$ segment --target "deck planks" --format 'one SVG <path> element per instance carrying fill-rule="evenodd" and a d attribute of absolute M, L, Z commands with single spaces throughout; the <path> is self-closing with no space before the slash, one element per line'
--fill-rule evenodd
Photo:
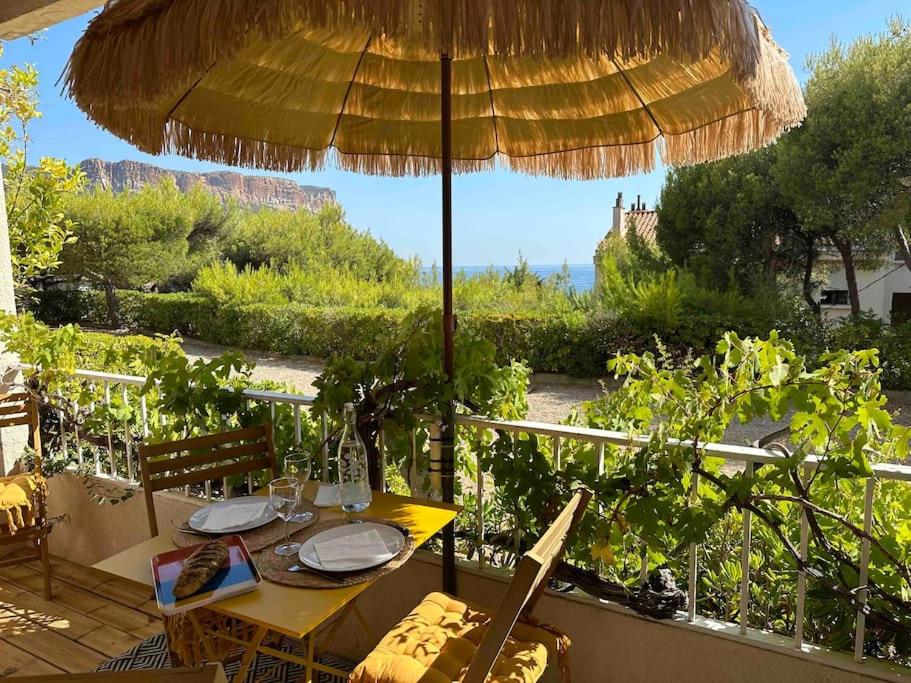
<path fill-rule="evenodd" d="M 58 558 L 52 558 L 54 599 L 49 602 L 43 599 L 43 585 L 39 566 L 32 562 L 0 569 L 0 677 L 84 672 L 92 670 L 102 662 L 127 650 L 146 638 L 163 630 L 154 600 L 150 600 L 149 589 Z"/>

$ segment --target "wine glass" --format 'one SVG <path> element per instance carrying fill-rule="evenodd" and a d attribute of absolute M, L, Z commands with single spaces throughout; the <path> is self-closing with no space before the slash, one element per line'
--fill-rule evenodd
<path fill-rule="evenodd" d="M 286 478 L 297 480 L 300 491 L 299 505 L 303 500 L 303 489 L 307 482 L 310 478 L 312 466 L 312 459 L 309 452 L 295 450 L 289 452 L 284 459 L 284 473 Z M 313 513 L 305 510 L 296 510 L 288 518 L 291 523 L 306 523 L 313 519 Z"/>
<path fill-rule="evenodd" d="M 284 521 L 284 532 L 285 538 L 284 542 L 276 547 L 274 551 L 277 555 L 285 556 L 297 553 L 300 548 L 300 544 L 290 540 L 288 529 L 289 518 L 297 507 L 300 495 L 300 488 L 296 479 L 285 477 L 270 481 L 269 487 L 269 501 L 271 506 Z"/>

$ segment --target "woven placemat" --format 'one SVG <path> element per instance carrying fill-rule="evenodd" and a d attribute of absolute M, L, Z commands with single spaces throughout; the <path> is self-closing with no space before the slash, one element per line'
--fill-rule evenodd
<path fill-rule="evenodd" d="M 330 589 L 351 586 L 375 580 L 398 569 L 410 558 L 415 549 L 414 538 L 408 529 L 399 524 L 381 519 L 362 520 L 392 526 L 400 530 L 406 536 L 404 545 L 398 554 L 385 564 L 363 572 L 344 572 L 332 573 L 336 580 L 306 571 L 296 572 L 286 571 L 289 567 L 299 563 L 298 555 L 284 556 L 276 555 L 271 547 L 257 554 L 254 560 L 264 578 L 278 584 L 304 588 Z M 351 523 L 346 520 L 330 520 L 315 525 L 293 535 L 293 540 L 302 543 L 324 530 Z"/>
<path fill-rule="evenodd" d="M 284 539 L 284 522 L 280 519 L 276 519 L 271 522 L 260 527 L 236 534 L 242 537 L 249 551 L 253 553 L 275 546 Z M 171 538 L 177 547 L 188 547 L 219 538 L 217 535 L 204 535 L 185 533 L 175 529 Z M 289 534 L 293 535 L 312 526 L 318 522 L 320 517 L 320 510 L 308 500 L 302 500 L 300 506 L 300 511 L 309 511 L 314 515 L 309 521 L 300 523 L 289 523 Z"/>

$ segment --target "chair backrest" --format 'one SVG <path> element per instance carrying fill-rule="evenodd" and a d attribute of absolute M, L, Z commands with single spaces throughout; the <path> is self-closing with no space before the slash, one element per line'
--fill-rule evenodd
<path fill-rule="evenodd" d="M 464 678 L 464 683 L 483 683 L 491 670 L 514 626 L 521 616 L 530 614 L 556 568 L 568 541 L 580 522 L 592 494 L 588 489 L 578 489 L 568 504 L 531 550 L 523 556 L 500 604 L 492 619 Z"/>
<path fill-rule="evenodd" d="M 139 457 L 142 481 L 151 533 L 154 538 L 158 532 L 153 493 L 157 491 L 176 488 L 232 476 L 268 470 L 274 479 L 278 470 L 276 460 L 270 423 L 238 430 L 162 443 L 139 445 Z"/>
<path fill-rule="evenodd" d="M 28 425 L 35 455 L 34 471 L 41 473 L 42 448 L 41 444 L 38 406 L 36 398 L 33 394 L 27 391 L 0 394 L 0 428 L 22 425 Z"/>

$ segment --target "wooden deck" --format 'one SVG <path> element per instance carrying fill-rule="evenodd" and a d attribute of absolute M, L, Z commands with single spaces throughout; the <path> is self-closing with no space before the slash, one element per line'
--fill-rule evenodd
<path fill-rule="evenodd" d="M 53 574 L 53 602 L 43 600 L 42 580 L 37 561 L 0 569 L 0 677 L 91 671 L 101 663 L 127 650 L 146 638 L 162 631 L 157 605 L 147 589 L 59 558 L 52 558 Z"/>

